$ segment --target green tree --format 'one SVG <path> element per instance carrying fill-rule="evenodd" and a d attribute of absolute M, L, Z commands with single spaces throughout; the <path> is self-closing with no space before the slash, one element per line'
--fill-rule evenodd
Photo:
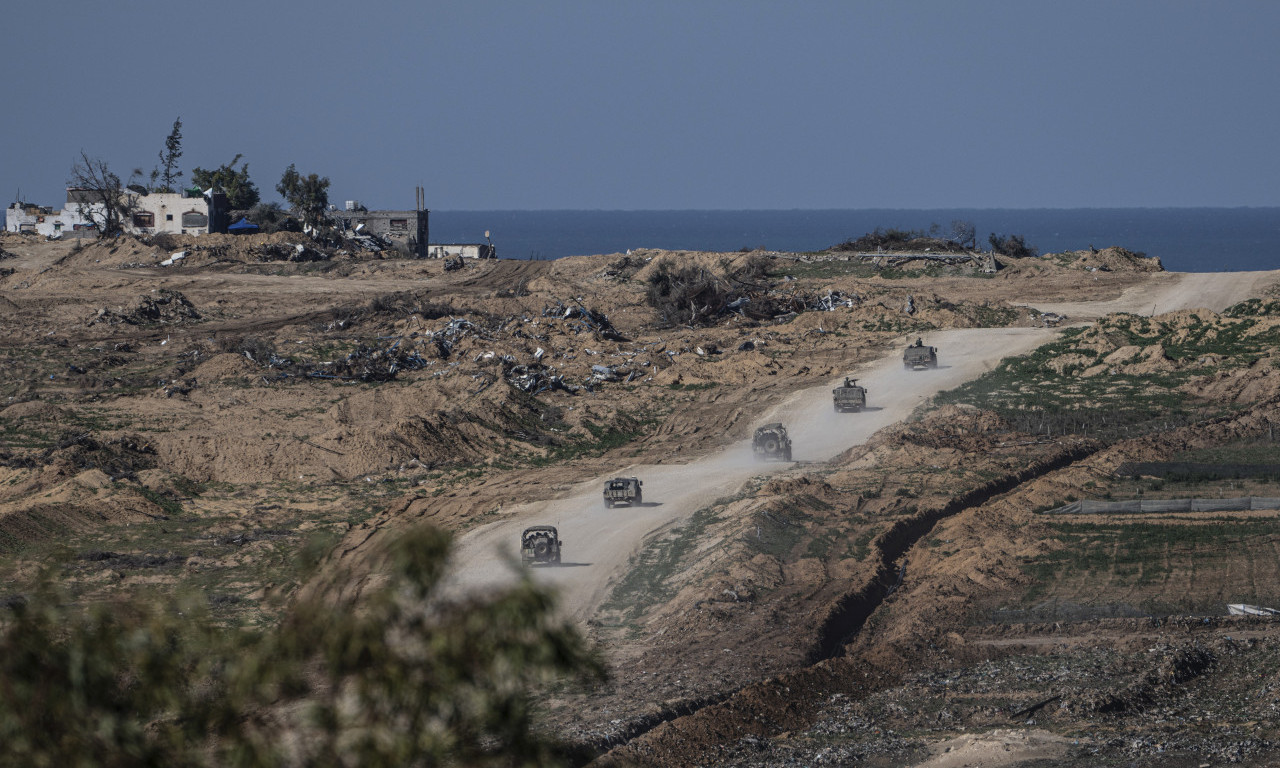
<path fill-rule="evenodd" d="M 270 233 L 280 231 L 298 231 L 299 226 L 297 221 L 289 217 L 287 213 L 279 203 L 272 201 L 255 205 L 246 215 L 248 220 L 258 225 L 261 233 Z"/>
<path fill-rule="evenodd" d="M 283 174 L 275 190 L 301 215 L 304 224 L 315 230 L 320 229 L 324 221 L 324 213 L 328 205 L 327 191 L 330 184 L 329 179 L 313 173 L 307 176 L 303 176 L 297 172 L 294 164 L 290 164 Z"/>
<path fill-rule="evenodd" d="M 319 599 L 300 600 L 274 629 L 258 632 L 217 627 L 194 600 L 75 608 L 48 585 L 0 612 L 0 766 L 98 766 L 301 765 L 316 766 L 559 765 L 559 745 L 533 727 L 534 688 L 568 676 L 584 683 L 603 679 L 603 666 L 574 627 L 554 621 L 552 596 L 526 579 L 496 596 L 446 600 L 438 594 L 450 546 L 449 535 L 431 527 L 406 531 L 390 548 L 390 579 L 355 607 L 336 607 Z M 291 733 L 286 756 L 281 732 Z"/>
<path fill-rule="evenodd" d="M 151 176 L 154 191 L 169 193 L 175 192 L 175 186 L 183 174 L 178 168 L 178 160 L 182 155 L 182 123 L 180 117 L 175 120 L 170 133 L 165 142 L 165 147 L 159 154 L 160 166 L 152 171 Z"/>
<path fill-rule="evenodd" d="M 230 162 L 212 170 L 208 170 L 198 167 L 193 169 L 191 176 L 193 184 L 203 189 L 212 188 L 223 191 L 227 196 L 229 206 L 233 209 L 241 210 L 251 208 L 259 202 L 260 198 L 259 190 L 250 178 L 247 163 L 243 163 L 238 170 L 235 165 L 243 155 L 237 154 Z"/>

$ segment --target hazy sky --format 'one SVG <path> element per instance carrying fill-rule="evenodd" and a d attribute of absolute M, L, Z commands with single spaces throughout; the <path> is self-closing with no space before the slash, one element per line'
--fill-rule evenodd
<path fill-rule="evenodd" d="M 1280 3 L 1267 1 L 881 2 L 714 2 L 709 0 L 446 2 L 65 0 L 59 3 L 4 3 L 0 52 L 0 195 L 60 205 L 70 168 L 82 149 L 120 172 L 153 167 L 175 117 L 183 118 L 183 169 L 216 167 L 240 153 L 267 201 L 287 164 L 331 178 L 330 201 L 358 199 L 371 207 L 411 208 L 420 184 L 432 209 L 695 209 L 1280 206 L 1280 88 Z"/>

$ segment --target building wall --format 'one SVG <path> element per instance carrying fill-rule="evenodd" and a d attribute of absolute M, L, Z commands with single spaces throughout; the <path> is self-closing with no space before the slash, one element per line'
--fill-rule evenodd
<path fill-rule="evenodd" d="M 450 258 L 458 256 L 465 258 L 493 258 L 495 254 L 491 246 L 487 244 L 428 244 L 426 258 Z"/>
<path fill-rule="evenodd" d="M 202 197 L 187 197 L 180 193 L 152 193 L 145 195 L 131 195 L 134 212 L 128 230 L 140 234 L 207 234 L 210 230 L 211 212 L 208 198 Z"/>
<path fill-rule="evenodd" d="M 152 193 L 147 195 L 128 193 L 135 212 L 125 224 L 125 230 L 134 234 L 206 234 L 211 231 L 211 222 L 217 232 L 216 212 L 209 199 L 202 197 L 185 197 L 180 193 Z M 59 211 L 53 208 L 17 203 L 6 209 L 5 230 L 12 232 L 29 232 L 48 237 L 59 237 L 79 231 L 87 234 L 96 233 L 89 220 L 80 214 L 81 205 L 101 209 L 101 204 L 81 203 L 85 198 L 80 191 L 69 189 L 65 208 Z"/>
<path fill-rule="evenodd" d="M 418 245 L 427 241 L 429 210 L 413 211 L 346 209 L 348 210 L 330 210 L 328 215 L 338 229 L 344 233 L 373 235 L 406 245 L 411 253 L 419 252 Z"/>
<path fill-rule="evenodd" d="M 9 232 L 26 232 L 48 237 L 59 237 L 79 231 L 96 232 L 88 222 L 81 216 L 73 205 L 63 210 L 21 203 L 15 203 L 5 210 L 5 230 Z"/>

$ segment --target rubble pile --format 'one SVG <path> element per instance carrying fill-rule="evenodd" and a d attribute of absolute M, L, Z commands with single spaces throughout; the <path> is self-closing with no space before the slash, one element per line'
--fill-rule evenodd
<path fill-rule="evenodd" d="M 413 350 L 401 347 L 398 339 L 395 344 L 386 347 L 360 346 L 340 359 L 331 361 L 301 362 L 282 357 L 272 351 L 259 360 L 249 351 L 243 352 L 246 358 L 275 371 L 274 380 L 282 380 L 294 377 L 369 382 L 383 382 L 393 380 L 400 371 L 420 370 L 431 363 Z"/>
<path fill-rule="evenodd" d="M 86 432 L 69 436 L 38 454 L 12 454 L 0 451 L 0 466 L 19 468 L 31 468 L 59 464 L 72 471 L 95 469 L 102 471 L 112 480 L 133 476 L 137 471 L 155 466 L 157 452 L 151 445 L 136 436 L 125 435 L 105 440 L 101 440 Z"/>
<path fill-rule="evenodd" d="M 325 251 L 304 243 L 265 243 L 251 249 L 250 253 L 260 262 L 288 261 L 293 262 L 306 262 L 327 260 L 333 258 L 331 254 Z"/>
<path fill-rule="evenodd" d="M 542 317 L 557 317 L 563 320 L 570 321 L 567 326 L 577 332 L 589 332 L 601 339 L 622 342 L 630 341 L 616 330 L 605 314 L 591 309 L 582 303 L 580 299 L 574 299 L 572 306 L 566 306 L 563 301 L 547 305 L 542 312 Z"/>
<path fill-rule="evenodd" d="M 157 289 L 153 294 L 141 296 L 134 305 L 127 309 L 121 310 L 99 309 L 94 317 L 88 321 L 88 325 L 107 324 L 111 325 L 126 324 L 132 325 L 179 324 L 200 320 L 201 316 L 193 304 L 180 292 L 164 289 Z"/>

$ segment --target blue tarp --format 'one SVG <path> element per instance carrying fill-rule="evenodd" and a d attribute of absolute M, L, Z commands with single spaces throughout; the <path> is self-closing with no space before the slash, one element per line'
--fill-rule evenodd
<path fill-rule="evenodd" d="M 228 227 L 228 232 L 235 234 L 240 233 L 251 233 L 259 231 L 259 226 L 242 217 L 241 219 Z"/>

